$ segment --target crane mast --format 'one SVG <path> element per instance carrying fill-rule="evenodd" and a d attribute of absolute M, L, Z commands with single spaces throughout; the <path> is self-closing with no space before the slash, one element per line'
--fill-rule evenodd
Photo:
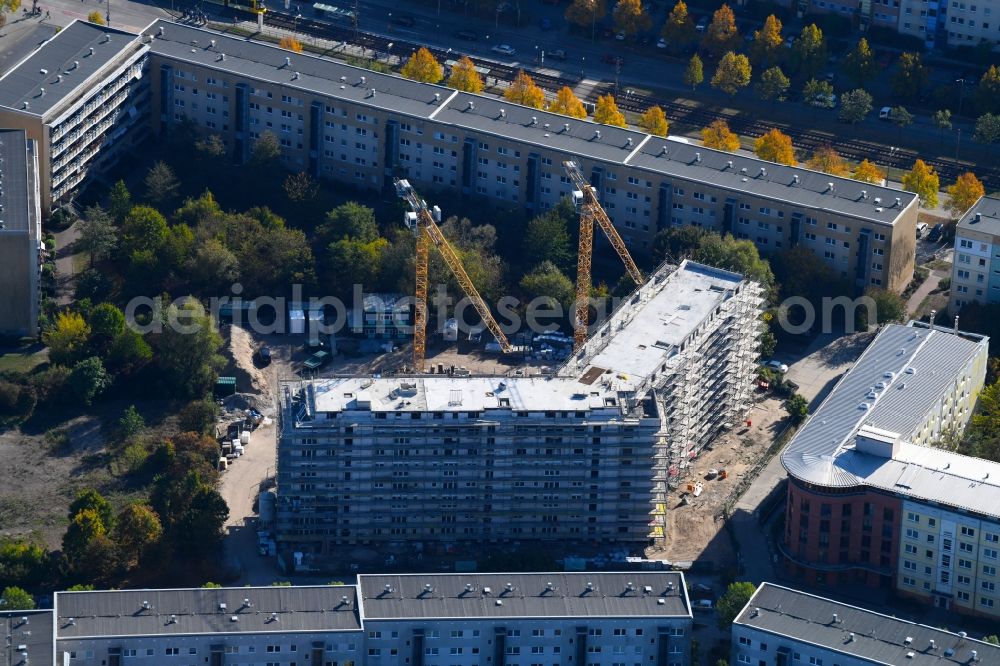
<path fill-rule="evenodd" d="M 442 233 L 425 201 L 420 198 L 406 179 L 395 179 L 396 195 L 406 201 L 411 211 L 407 218 L 408 224 L 412 226 L 416 237 L 414 340 L 413 351 L 413 361 L 416 372 L 424 372 L 426 345 L 429 247 L 433 244 L 442 257 L 464 292 L 500 346 L 502 352 L 509 353 L 513 348 L 465 270 L 460 258 Z"/>
<path fill-rule="evenodd" d="M 627 247 L 599 202 L 596 191 L 584 176 L 576 161 L 568 160 L 563 162 L 564 169 L 574 186 L 574 201 L 580 216 L 580 227 L 578 251 L 578 268 L 576 290 L 576 312 L 574 324 L 574 349 L 580 349 L 586 342 L 589 319 L 589 300 L 591 284 L 591 268 L 593 241 L 593 228 L 596 221 L 624 264 L 627 271 L 637 285 L 643 284 L 643 276 L 628 252 Z"/>

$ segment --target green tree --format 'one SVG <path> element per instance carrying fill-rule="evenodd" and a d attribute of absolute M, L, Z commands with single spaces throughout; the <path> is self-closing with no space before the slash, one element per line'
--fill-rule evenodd
<path fill-rule="evenodd" d="M 993 635 L 984 636 L 982 640 L 987 643 L 994 645 L 1000 645 L 1000 639 L 997 635 L 993 634 Z"/>
<path fill-rule="evenodd" d="M 327 244 L 343 238 L 350 238 L 363 242 L 369 242 L 379 238 L 379 232 L 373 209 L 355 202 L 349 201 L 334 208 L 327 212 L 324 221 L 317 230 L 317 235 L 321 243 Z"/>
<path fill-rule="evenodd" d="M 216 160 L 224 156 L 226 152 L 226 147 L 222 138 L 216 134 L 211 134 L 204 138 L 196 140 L 195 144 L 195 148 L 198 153 L 210 160 Z"/>
<path fill-rule="evenodd" d="M 548 261 L 564 272 L 571 269 L 576 256 L 571 244 L 571 238 L 567 227 L 576 216 L 575 211 L 567 198 L 563 198 L 557 206 L 534 218 L 529 223 L 524 237 L 523 250 L 526 266 L 535 266 Z"/>
<path fill-rule="evenodd" d="M 193 299 L 187 299 L 179 305 L 171 304 L 165 311 L 166 320 L 157 341 L 159 356 L 158 363 L 162 379 L 174 397 L 187 398 L 203 396 L 215 381 L 217 370 L 224 366 L 225 360 L 218 353 L 223 341 L 216 330 L 215 323 L 210 314 L 205 313 L 200 304 Z"/>
<path fill-rule="evenodd" d="M 11 585 L 23 586 L 29 588 L 37 588 L 50 576 L 51 572 L 48 553 L 42 545 L 32 540 L 22 539 L 5 539 L 0 542 L 0 587 Z"/>
<path fill-rule="evenodd" d="M 79 237 L 77 241 L 78 248 L 89 255 L 91 265 L 108 257 L 117 244 L 117 230 L 114 225 L 111 215 L 98 204 L 87 208 L 79 225 Z"/>
<path fill-rule="evenodd" d="M 658 262 L 667 260 L 678 262 L 683 258 L 690 256 L 698 249 L 705 233 L 701 228 L 689 225 L 667 227 L 658 232 L 654 238 L 652 246 L 652 256 Z"/>
<path fill-rule="evenodd" d="M 114 517 L 114 513 L 113 508 L 108 500 L 101 495 L 98 491 L 92 488 L 85 488 L 78 492 L 68 510 L 67 516 L 71 520 L 80 512 L 86 510 L 94 511 L 100 520 L 102 526 L 109 527 L 113 525 Z"/>
<path fill-rule="evenodd" d="M 955 218 L 959 218 L 975 204 L 979 199 L 985 195 L 985 189 L 982 182 L 971 172 L 967 172 L 960 175 L 954 184 L 947 188 L 948 200 L 944 207 L 950 210 Z"/>
<path fill-rule="evenodd" d="M 73 368 L 69 378 L 69 386 L 83 405 L 90 406 L 95 398 L 102 394 L 106 388 L 110 386 L 112 379 L 105 368 L 100 358 L 93 356 L 78 362 Z"/>
<path fill-rule="evenodd" d="M 122 249 L 126 256 L 145 251 L 155 254 L 160 251 L 167 239 L 169 228 L 165 219 L 156 209 L 146 206 L 135 206 L 125 217 L 122 230 Z"/>
<path fill-rule="evenodd" d="M 720 61 L 711 82 L 712 87 L 719 89 L 732 96 L 736 94 L 738 90 L 749 85 L 752 71 L 749 61 L 745 55 L 735 53 L 731 51 L 725 54 Z"/>
<path fill-rule="evenodd" d="M 239 279 L 240 272 L 239 259 L 219 238 L 209 238 L 199 243 L 185 263 L 184 268 L 184 274 L 189 285 L 198 292 L 205 294 L 216 294 L 221 293 Z"/>
<path fill-rule="evenodd" d="M 654 105 L 646 110 L 640 117 L 638 123 L 639 127 L 648 133 L 656 136 L 667 137 L 669 129 L 669 123 L 663 110 L 660 106 Z"/>
<path fill-rule="evenodd" d="M 121 226 L 124 222 L 125 218 L 133 206 L 131 195 L 123 180 L 119 180 L 113 185 L 109 194 L 109 198 L 108 211 L 115 223 Z"/>
<path fill-rule="evenodd" d="M 595 106 L 594 117 L 594 121 L 598 123 L 622 127 L 626 126 L 625 118 L 618 108 L 614 98 L 611 94 L 607 94 L 599 96 Z"/>
<path fill-rule="evenodd" d="M 782 164 L 794 166 L 796 162 L 791 138 L 776 128 L 773 128 L 755 140 L 754 149 L 755 154 L 762 159 Z"/>
<path fill-rule="evenodd" d="M 224 587 L 220 584 L 209 581 L 210 582 L 206 582 L 201 586 L 202 588 L 213 589 L 221 588 Z"/>
<path fill-rule="evenodd" d="M 640 0 L 618 0 L 613 11 L 614 26 L 617 31 L 631 37 L 639 33 L 649 30 L 651 23 L 651 19 L 645 11 Z"/>
<path fill-rule="evenodd" d="M 1000 68 L 995 63 L 988 68 L 979 81 L 975 94 L 976 106 L 980 113 L 1000 113 Z"/>
<path fill-rule="evenodd" d="M 891 88 L 893 95 L 901 99 L 912 99 L 919 96 L 927 84 L 929 76 L 929 72 L 923 64 L 919 53 L 909 52 L 903 52 L 897 62 L 897 69 L 891 80 Z"/>
<path fill-rule="evenodd" d="M 985 113 L 976 120 L 975 133 L 975 139 L 985 144 L 990 145 L 1000 142 L 1000 114 Z"/>
<path fill-rule="evenodd" d="M 899 138 L 902 138 L 902 133 L 903 129 L 913 123 L 914 117 L 905 107 L 901 106 L 892 107 L 891 114 L 892 123 L 895 124 L 899 130 Z"/>
<path fill-rule="evenodd" d="M 145 366 L 152 360 L 152 350 L 141 334 L 127 328 L 111 345 L 106 361 L 109 368 L 116 372 L 127 374 L 133 373 Z"/>
<path fill-rule="evenodd" d="M 712 19 L 706 29 L 701 45 L 703 50 L 716 55 L 733 51 L 740 46 L 740 38 L 736 24 L 734 14 L 728 4 L 724 4 L 715 11 Z"/>
<path fill-rule="evenodd" d="M 746 605 L 757 590 L 752 582 L 734 582 L 729 585 L 726 591 L 718 600 L 716 606 L 716 618 L 718 627 L 722 630 L 728 630 L 738 614 Z"/>
<path fill-rule="evenodd" d="M 682 0 L 677 0 L 666 21 L 661 31 L 661 36 L 666 40 L 668 48 L 672 53 L 677 53 L 697 40 L 697 33 L 692 19 L 689 14 L 686 3 Z"/>
<path fill-rule="evenodd" d="M 130 405 L 124 411 L 117 424 L 117 436 L 120 441 L 128 441 L 141 433 L 146 427 L 145 421 L 134 405 Z"/>
<path fill-rule="evenodd" d="M 283 181 L 282 188 L 288 199 L 294 203 L 306 203 L 315 200 L 319 191 L 319 184 L 307 171 L 301 171 L 292 174 L 288 174 Z"/>
<path fill-rule="evenodd" d="M 734 152 L 740 148 L 740 141 L 738 136 L 732 132 L 724 120 L 719 119 L 714 121 L 707 127 L 702 130 L 703 145 L 708 148 L 730 152 Z"/>
<path fill-rule="evenodd" d="M 442 66 L 433 55 L 426 47 L 420 47 L 417 51 L 413 53 L 401 69 L 400 74 L 406 78 L 426 83 L 437 83 L 444 78 L 444 71 Z"/>
<path fill-rule="evenodd" d="M 827 47 L 825 38 L 821 30 L 813 23 L 804 27 L 793 43 L 791 51 L 792 62 L 795 69 L 799 74 L 809 77 L 814 77 L 827 62 Z"/>
<path fill-rule="evenodd" d="M 218 408 L 212 400 L 205 399 L 192 401 L 183 407 L 178 415 L 178 427 L 183 432 L 193 432 L 204 434 L 211 432 L 218 418 Z"/>
<path fill-rule="evenodd" d="M 103 358 L 107 355 L 113 344 L 126 330 L 126 322 L 124 314 L 118 307 L 110 303 L 100 303 L 89 313 L 88 322 L 90 328 L 89 347 L 93 353 Z"/>
<path fill-rule="evenodd" d="M 251 164 L 257 168 L 263 170 L 272 167 L 276 164 L 281 153 L 281 147 L 277 136 L 269 130 L 264 130 L 254 142 L 251 148 Z"/>
<path fill-rule="evenodd" d="M 782 22 L 775 15 L 771 14 L 766 19 L 761 29 L 754 32 L 754 38 L 750 45 L 749 53 L 751 60 L 755 65 L 772 68 L 780 62 L 784 53 L 784 46 L 782 34 Z"/>
<path fill-rule="evenodd" d="M 54 363 L 64 365 L 71 365 L 82 358 L 89 344 L 90 328 L 78 312 L 64 311 L 58 314 L 52 327 L 44 332 L 42 336 L 43 341 L 49 348 L 49 358 Z"/>
<path fill-rule="evenodd" d="M 31 594 L 22 588 L 14 586 L 10 586 L 3 589 L 2 595 L 0 595 L 0 611 L 8 611 L 31 610 L 35 608 L 35 601 Z"/>
<path fill-rule="evenodd" d="M 872 111 L 873 99 L 870 93 L 863 89 L 859 88 L 843 94 L 841 97 L 841 109 L 839 115 L 840 120 L 846 122 L 854 124 L 863 121 L 866 116 Z"/>
<path fill-rule="evenodd" d="M 803 90 L 803 97 L 810 105 L 825 108 L 831 108 L 834 106 L 833 95 L 833 86 L 829 82 L 819 80 L 812 78 L 805 83 Z"/>
<path fill-rule="evenodd" d="M 907 314 L 906 302 L 896 293 L 888 290 L 870 287 L 865 291 L 865 295 L 873 301 L 876 317 L 876 323 L 881 324 L 892 322 L 900 322 L 904 320 Z M 863 308 L 858 311 L 866 318 L 867 314 Z M 868 321 L 860 322 L 862 327 L 867 327 Z"/>
<path fill-rule="evenodd" d="M 174 199 L 178 192 L 180 184 L 171 168 L 164 161 L 157 161 L 149 170 L 144 180 L 147 199 L 159 206 L 165 205 Z"/>
<path fill-rule="evenodd" d="M 589 28 L 593 39 L 597 23 L 603 19 L 607 13 L 607 6 L 605 0 L 573 0 L 565 12 L 565 17 L 567 21 L 581 28 Z"/>
<path fill-rule="evenodd" d="M 129 504 L 118 515 L 114 531 L 114 542 L 118 549 L 119 559 L 125 566 L 130 568 L 140 561 L 144 551 L 158 542 L 162 534 L 162 526 L 158 515 L 148 506 L 141 504 Z"/>
<path fill-rule="evenodd" d="M 87 21 L 96 25 L 103 26 L 107 23 L 99 10 L 92 10 L 87 16 Z"/>
<path fill-rule="evenodd" d="M 909 191 L 917 193 L 920 198 L 920 206 L 924 208 L 936 208 L 938 201 L 938 192 L 940 188 L 939 177 L 935 171 L 921 159 L 917 159 L 910 172 L 904 175 L 902 179 L 903 189 Z"/>
<path fill-rule="evenodd" d="M 570 305 L 575 299 L 575 287 L 572 281 L 565 275 L 551 262 L 546 261 L 538 265 L 529 273 L 523 276 L 520 282 L 520 287 L 532 297 L 549 297 L 564 305 Z"/>
<path fill-rule="evenodd" d="M 467 56 L 462 56 L 455 65 L 453 65 L 447 82 L 447 86 L 461 91 L 473 93 L 478 93 L 482 92 L 484 85 L 481 77 L 475 68 L 474 62 Z"/>
<path fill-rule="evenodd" d="M 703 62 L 696 52 L 691 57 L 685 70 L 683 78 L 685 85 L 690 86 L 693 90 L 704 81 Z"/>
<path fill-rule="evenodd" d="M 773 66 L 762 73 L 755 87 L 755 90 L 761 99 L 767 101 L 783 101 L 790 85 L 790 80 L 786 77 L 779 66 Z"/>
<path fill-rule="evenodd" d="M 328 261 L 333 270 L 327 272 L 327 283 L 331 291 L 344 297 L 349 297 L 355 284 L 360 285 L 367 291 L 373 291 L 380 274 L 382 256 L 388 246 L 388 241 L 382 237 L 366 242 L 350 238 L 343 238 L 331 244 L 328 249 Z"/>
<path fill-rule="evenodd" d="M 789 415 L 790 421 L 794 424 L 799 424 L 803 422 L 808 415 L 808 409 L 809 405 L 807 400 L 802 396 L 797 393 L 794 393 L 785 401 L 784 406 Z"/>
<path fill-rule="evenodd" d="M 933 113 L 931 117 L 933 123 L 940 131 L 941 144 L 943 144 L 944 140 L 944 133 L 952 129 L 952 112 L 948 109 L 941 109 Z"/>
<path fill-rule="evenodd" d="M 853 50 L 849 52 L 844 61 L 844 71 L 856 86 L 862 87 L 872 80 L 878 72 L 878 65 L 875 60 L 874 54 L 866 38 L 861 37 Z"/>
<path fill-rule="evenodd" d="M 223 527 L 230 512 L 225 501 L 215 489 L 203 483 L 191 497 L 187 508 L 177 521 L 174 537 L 177 550 L 182 556 L 193 557 L 202 557 L 206 552 L 210 553 L 219 550 L 223 536 Z"/>
<path fill-rule="evenodd" d="M 693 257 L 697 261 L 728 270 L 740 273 L 758 282 L 769 290 L 774 287 L 774 277 L 768 262 L 762 259 L 757 248 L 752 241 L 736 239 L 730 235 L 723 237 L 716 233 L 708 233 L 703 236 Z"/>

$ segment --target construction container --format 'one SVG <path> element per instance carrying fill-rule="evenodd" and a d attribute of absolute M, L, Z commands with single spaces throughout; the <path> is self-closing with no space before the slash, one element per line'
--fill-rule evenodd
<path fill-rule="evenodd" d="M 228 466 L 228 459 L 225 457 L 220 457 L 218 463 L 218 471 L 222 472 L 227 470 Z"/>
<path fill-rule="evenodd" d="M 250 440 L 250 432 L 244 431 L 240 434 L 239 443 L 244 447 L 249 444 Z"/>
<path fill-rule="evenodd" d="M 216 398 L 221 398 L 236 394 L 236 377 L 218 377 L 214 386 L 214 394 Z"/>

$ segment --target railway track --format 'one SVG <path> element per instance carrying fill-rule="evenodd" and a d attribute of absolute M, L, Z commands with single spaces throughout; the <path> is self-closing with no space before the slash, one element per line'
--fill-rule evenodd
<path fill-rule="evenodd" d="M 736 133 L 757 137 L 776 127 L 789 135 L 797 148 L 810 152 L 827 145 L 832 146 L 841 156 L 854 161 L 868 159 L 883 167 L 908 170 L 920 155 L 915 151 L 903 148 L 891 148 L 874 142 L 840 137 L 836 135 L 776 125 L 741 115 L 731 116 L 700 108 L 694 108 L 652 95 L 633 93 L 618 96 L 618 108 L 639 114 L 654 105 L 659 105 L 672 123 L 681 123 L 703 127 L 716 120 L 725 120 Z M 349 43 L 389 55 L 404 57 L 423 45 L 399 39 L 391 39 L 355 30 L 351 27 L 309 18 L 296 18 L 292 15 L 271 10 L 265 14 L 265 25 L 290 30 L 322 38 Z M 565 86 L 574 87 L 580 79 L 562 75 L 551 75 L 531 67 L 511 66 L 470 55 L 475 65 L 488 70 L 488 76 L 505 81 L 512 81 L 519 70 L 524 69 L 543 90 L 553 93 Z M 969 170 L 969 166 L 953 160 L 923 157 L 924 161 L 936 170 L 944 183 L 956 180 L 959 175 Z M 976 165 L 977 176 L 982 180 L 988 191 L 1000 189 L 1000 167 Z M 584 97 L 583 101 L 593 104 L 599 95 L 613 92 L 614 86 L 609 82 L 603 82 Z M 449 50 L 427 47 L 440 62 L 462 56 Z"/>

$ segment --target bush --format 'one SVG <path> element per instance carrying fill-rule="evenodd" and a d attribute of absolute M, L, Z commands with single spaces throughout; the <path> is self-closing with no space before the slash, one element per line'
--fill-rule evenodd
<path fill-rule="evenodd" d="M 140 442 L 132 442 L 122 451 L 118 459 L 118 463 L 119 473 L 130 474 L 139 474 L 144 470 L 150 458 L 150 455 L 145 445 Z"/>
<path fill-rule="evenodd" d="M 939 291 L 946 291 L 950 290 L 951 282 L 951 278 L 947 277 L 940 280 L 938 287 Z"/>
<path fill-rule="evenodd" d="M 218 419 L 218 409 L 216 404 L 209 400 L 197 400 L 189 403 L 181 410 L 178 416 L 178 425 L 181 432 L 195 432 L 201 434 L 213 434 L 213 429 Z"/>
<path fill-rule="evenodd" d="M 52 404 L 60 402 L 66 395 L 68 382 L 71 371 L 64 366 L 55 365 L 33 376 L 31 380 L 31 384 L 37 397 L 38 403 Z"/>

